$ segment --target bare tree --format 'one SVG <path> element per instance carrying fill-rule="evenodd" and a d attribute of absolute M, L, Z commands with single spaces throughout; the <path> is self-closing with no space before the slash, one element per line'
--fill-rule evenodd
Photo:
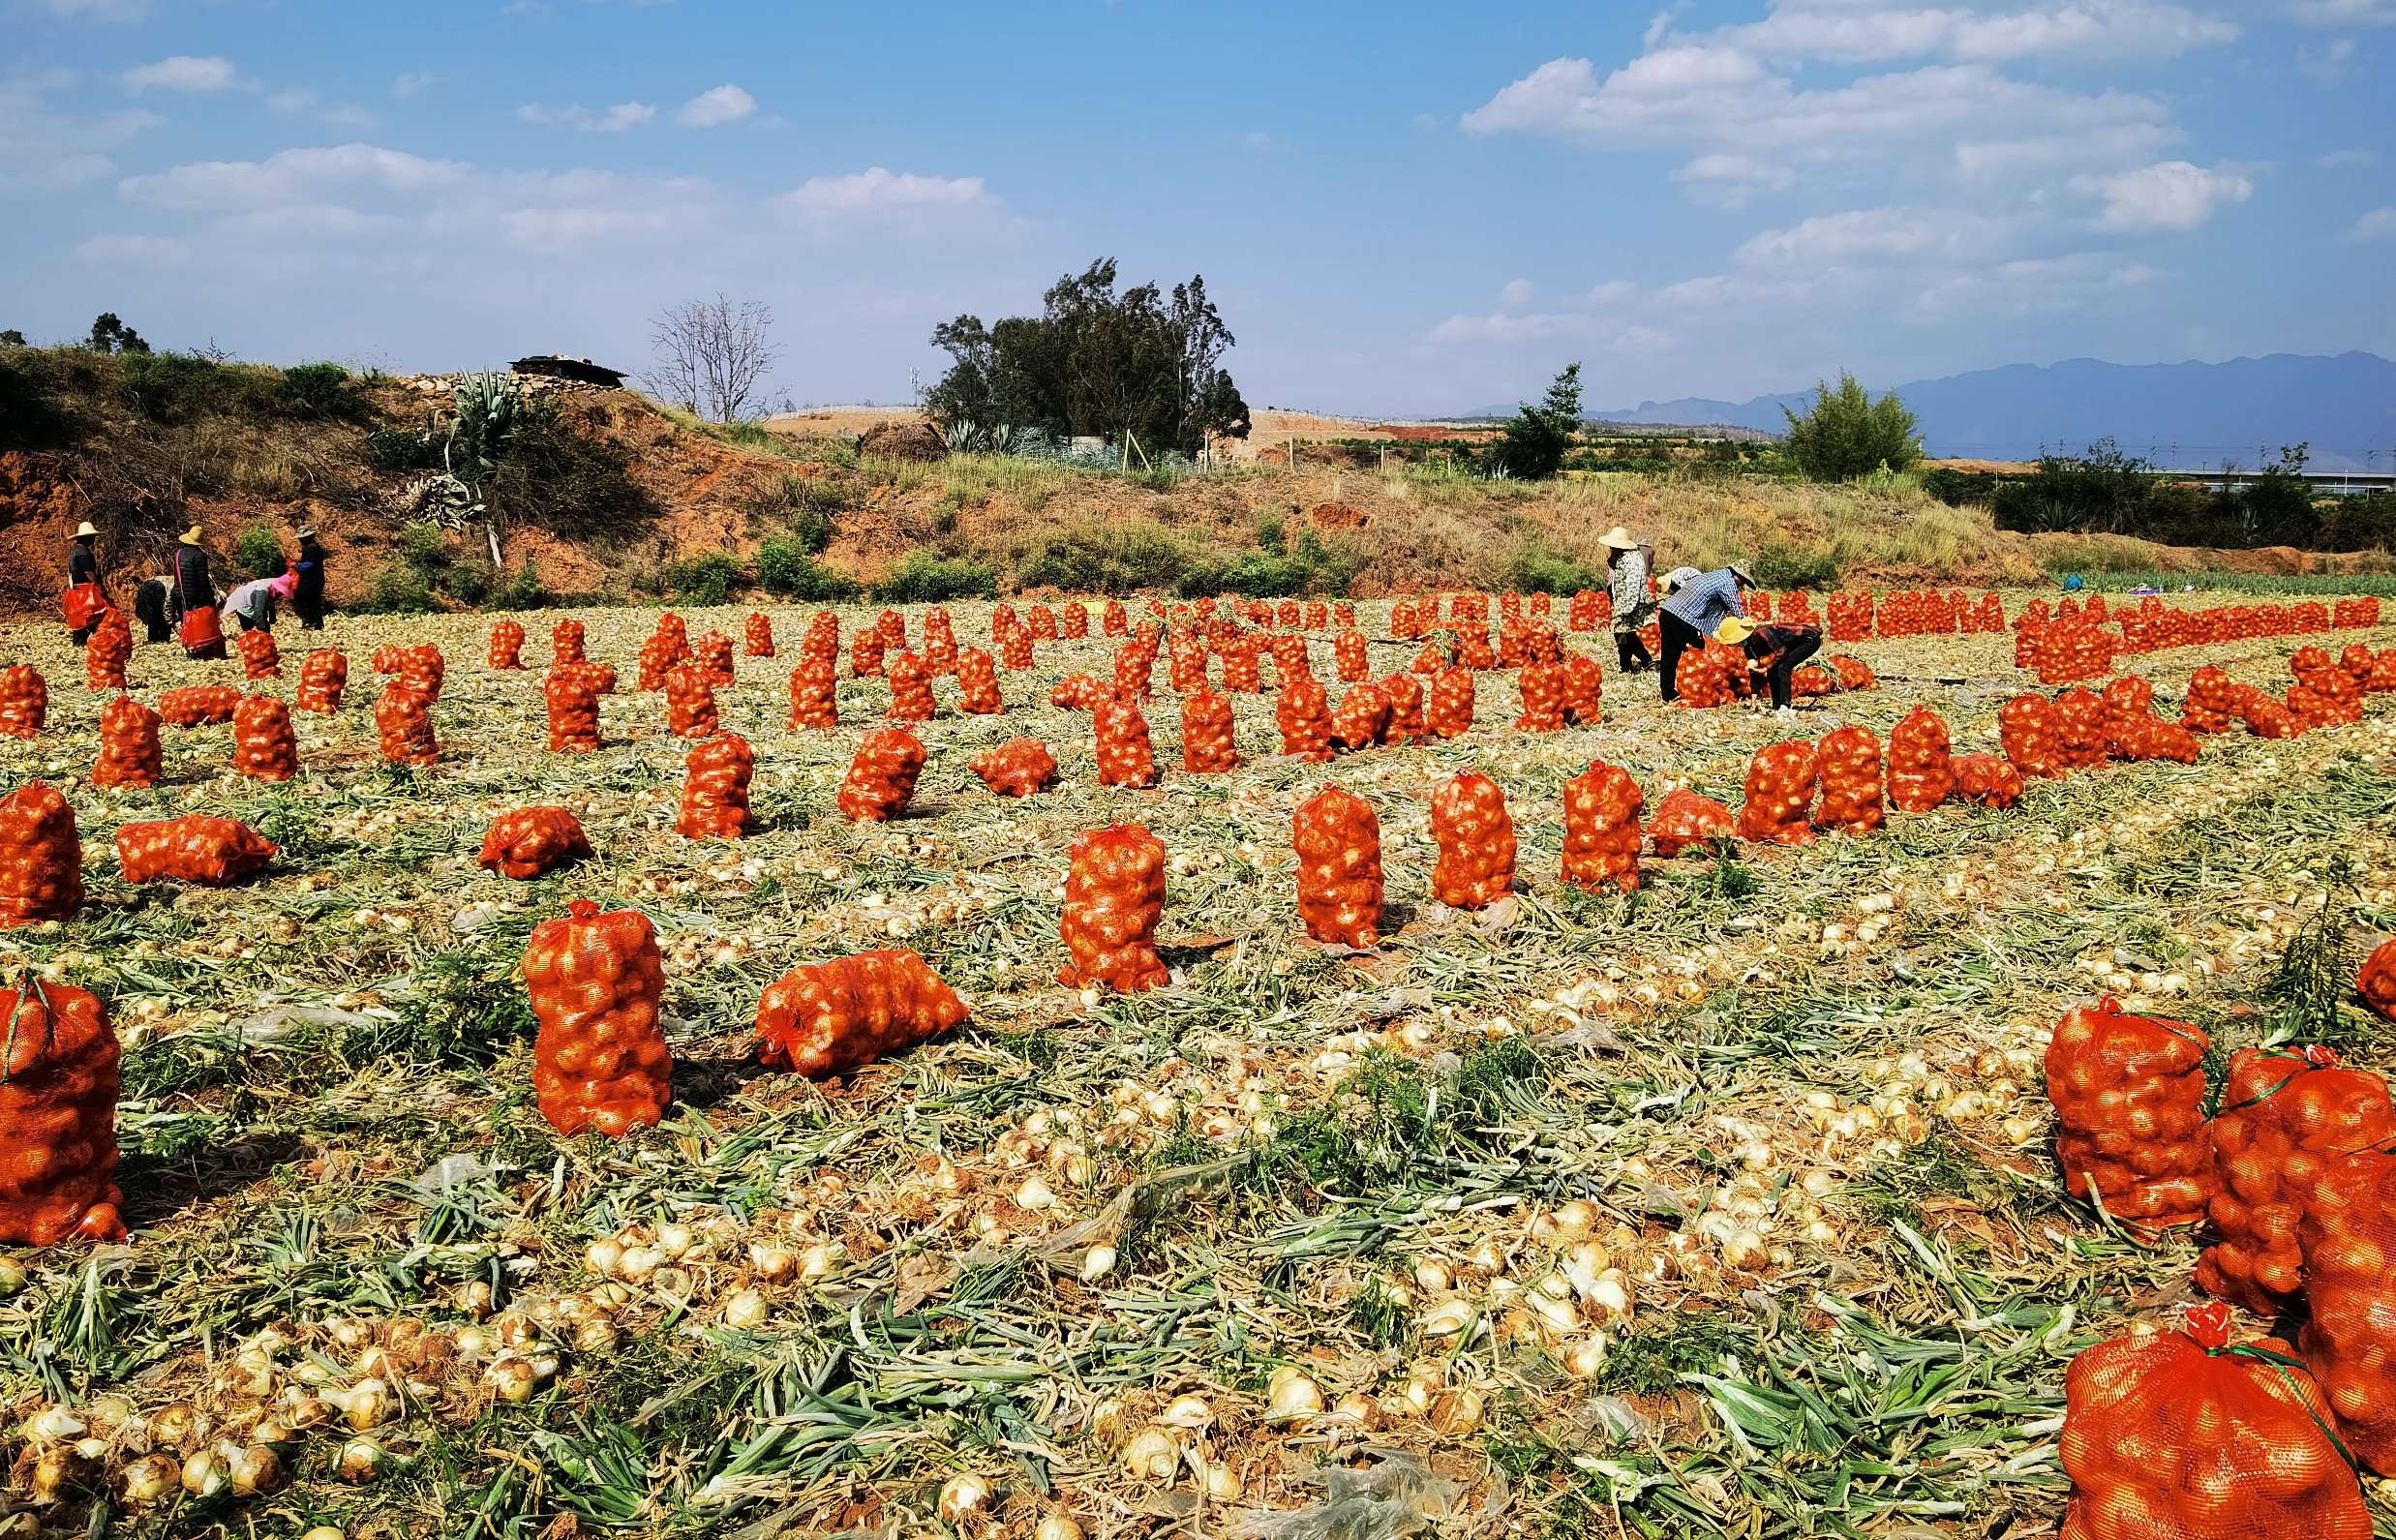
<path fill-rule="evenodd" d="M 644 384 L 656 398 L 711 420 L 728 423 L 750 416 L 759 404 L 764 377 L 780 353 L 771 341 L 772 312 L 763 302 L 743 301 L 736 306 L 720 293 L 712 300 L 693 300 L 652 317 L 653 367 L 641 376 Z"/>

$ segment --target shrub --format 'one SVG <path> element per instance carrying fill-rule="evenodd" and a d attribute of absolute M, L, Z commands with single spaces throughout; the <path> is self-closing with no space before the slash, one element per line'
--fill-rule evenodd
<path fill-rule="evenodd" d="M 1806 476 L 1817 481 L 1841 481 L 1871 473 L 1884 466 L 1896 472 L 1910 469 L 1921 459 L 1922 443 L 1915 417 L 1892 391 L 1875 402 L 1852 375 L 1843 371 L 1835 392 L 1827 382 L 1818 383 L 1816 405 L 1803 417 L 1784 408 L 1788 422 L 1787 450 Z"/>
<path fill-rule="evenodd" d="M 500 611 L 528 611 L 546 607 L 555 598 L 546 588 L 535 563 L 527 560 L 507 582 L 494 589 L 484 601 L 488 608 Z"/>
<path fill-rule="evenodd" d="M 67 422 L 53 398 L 47 377 L 31 357 L 15 358 L 0 355 L 0 448 L 40 446 L 63 437 Z"/>
<path fill-rule="evenodd" d="M 142 352 L 118 355 L 117 362 L 131 405 L 145 418 L 162 425 L 184 424 L 211 415 L 262 411 L 271 405 L 271 392 L 258 388 L 265 372 L 230 367 L 197 354 L 175 352 L 156 353 Z"/>
<path fill-rule="evenodd" d="M 499 586 L 499 574 L 489 561 L 479 559 L 468 559 L 450 563 L 435 578 L 434 585 L 438 591 L 469 607 L 482 604 Z"/>
<path fill-rule="evenodd" d="M 441 442 L 427 434 L 402 429 L 380 428 L 368 433 L 362 450 L 364 461 L 372 469 L 390 474 L 415 473 L 441 468 L 442 463 Z"/>
<path fill-rule="evenodd" d="M 283 371 L 273 389 L 276 406 L 284 414 L 296 417 L 352 420 L 364 415 L 367 408 L 345 367 L 328 361 L 295 366 Z"/>
<path fill-rule="evenodd" d="M 434 609 L 433 589 L 427 576 L 420 567 L 404 559 L 393 559 L 379 565 L 370 577 L 366 592 L 355 606 L 360 613 L 402 615 L 424 614 Z"/>
<path fill-rule="evenodd" d="M 547 529 L 568 531 L 580 538 L 627 538 L 652 525 L 662 513 L 652 495 L 633 478 L 626 450 L 582 434 L 548 407 L 532 407 L 522 416 L 509 438 L 506 451 L 487 489 L 493 504 L 508 518 Z"/>
<path fill-rule="evenodd" d="M 1363 552 L 1348 542 L 1327 542 L 1311 529 L 1301 533 L 1295 550 L 1287 554 L 1251 549 L 1227 561 L 1194 564 L 1177 587 L 1183 595 L 1228 594 L 1256 597 L 1319 596 L 1347 593 L 1365 562 Z"/>
<path fill-rule="evenodd" d="M 860 588 L 854 580 L 818 562 L 801 539 L 776 537 L 762 543 L 756 560 L 758 582 L 769 593 L 804 602 L 840 602 L 856 597 Z"/>
<path fill-rule="evenodd" d="M 760 525 L 781 526 L 807 556 L 822 554 L 836 534 L 836 515 L 850 505 L 847 491 L 833 477 L 808 477 L 785 471 L 750 494 L 743 502 L 743 512 L 753 528 Z"/>
<path fill-rule="evenodd" d="M 875 600 L 890 603 L 933 603 L 969 598 L 993 597 L 996 591 L 996 576 L 988 566 L 969 560 L 946 559 L 929 550 L 919 548 L 909 551 L 870 591 Z"/>
<path fill-rule="evenodd" d="M 1774 541 L 1759 549 L 1746 565 L 1761 588 L 1779 590 L 1835 589 L 1838 583 L 1841 571 L 1833 552 L 1822 548 L 1806 548 Z"/>
<path fill-rule="evenodd" d="M 1016 582 L 1025 587 L 1047 587 L 1066 591 L 1114 593 L 1172 588 L 1190 568 L 1192 557 L 1182 541 L 1164 526 L 1141 520 L 1081 527 L 1049 535 L 1017 563 Z"/>
<path fill-rule="evenodd" d="M 1612 580 L 1602 565 L 1592 567 L 1577 559 L 1533 541 L 1517 549 L 1507 567 L 1507 585 L 1518 591 L 1568 594 L 1584 589 L 1606 592 Z"/>
<path fill-rule="evenodd" d="M 728 602 L 734 589 L 745 580 L 745 573 L 741 562 L 728 553 L 713 552 L 674 563 L 667 571 L 666 578 L 677 595 L 685 602 L 698 606 L 718 606 Z"/>
<path fill-rule="evenodd" d="M 287 559 L 280 534 L 271 525 L 254 523 L 244 528 L 235 538 L 230 551 L 231 562 L 238 572 L 252 578 L 280 576 L 287 568 Z"/>

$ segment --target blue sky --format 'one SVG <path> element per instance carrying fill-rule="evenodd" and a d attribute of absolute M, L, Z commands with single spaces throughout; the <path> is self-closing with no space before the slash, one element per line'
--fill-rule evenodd
<path fill-rule="evenodd" d="M 659 308 L 716 290 L 772 304 L 783 351 L 775 390 L 800 402 L 904 400 L 939 319 L 1030 310 L 1052 278 L 1106 253 L 1133 279 L 1205 275 L 1240 342 L 1230 363 L 1252 404 L 1379 412 L 1448 412 L 1533 393 L 1563 361 L 1582 360 L 1592 407 L 1793 388 L 1845 366 L 1876 383 L 2085 355 L 2132 362 L 2395 347 L 2396 0 L 1773 0 L 1624 8 L 1581 4 L 1167 4 L 1162 0 L 773 5 L 713 0 L 423 0 L 405 6 L 233 0 L 0 0 L 0 324 L 58 339 L 110 308 L 159 345 L 416 370 L 478 367 L 551 348 L 638 369 Z"/>

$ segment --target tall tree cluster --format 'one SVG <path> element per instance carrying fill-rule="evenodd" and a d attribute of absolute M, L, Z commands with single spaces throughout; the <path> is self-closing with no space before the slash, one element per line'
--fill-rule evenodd
<path fill-rule="evenodd" d="M 946 429 L 1040 428 L 1059 437 L 1089 436 L 1116 439 L 1128 431 L 1144 449 L 1199 450 L 1210 437 L 1243 438 L 1250 429 L 1249 409 L 1222 360 L 1235 341 L 1198 275 L 1168 292 L 1152 283 L 1117 292 L 1117 262 L 1102 257 L 1078 275 L 1067 275 L 1046 291 L 1040 316 L 1005 317 L 989 325 L 970 314 L 937 326 L 930 341 L 953 358 L 951 368 L 925 395 L 925 412 Z"/>

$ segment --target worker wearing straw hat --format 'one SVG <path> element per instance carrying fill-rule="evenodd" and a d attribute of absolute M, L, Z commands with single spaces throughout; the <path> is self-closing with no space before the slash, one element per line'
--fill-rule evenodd
<path fill-rule="evenodd" d="M 173 612 L 180 619 L 181 639 L 188 654 L 195 659 L 223 659 L 227 652 L 207 554 L 200 544 L 202 527 L 195 525 L 182 535 L 172 559 Z"/>
<path fill-rule="evenodd" d="M 1658 615 L 1662 656 L 1658 660 L 1661 698 L 1666 705 L 1678 702 L 1677 666 L 1683 650 L 1702 647 L 1727 618 L 1745 619 L 1741 590 L 1754 587 L 1754 579 L 1743 564 L 1734 563 L 1723 568 L 1702 573 L 1688 567 L 1677 568 L 1664 579 L 1665 596 Z"/>
<path fill-rule="evenodd" d="M 1613 632 L 1617 644 L 1619 664 L 1624 673 L 1635 673 L 1654 664 L 1639 632 L 1653 616 L 1657 606 L 1651 585 L 1653 546 L 1631 535 L 1624 527 L 1619 525 L 1601 536 L 1599 542 L 1607 548 Z"/>
<path fill-rule="evenodd" d="M 1740 649 L 1745 655 L 1749 674 L 1765 677 L 1776 716 L 1793 717 L 1793 679 L 1796 669 L 1821 649 L 1822 634 L 1816 626 L 1776 622 L 1757 622 L 1738 616 L 1722 620 L 1714 634 L 1714 643 Z"/>
<path fill-rule="evenodd" d="M 69 585 L 62 603 L 72 639 L 78 646 L 87 641 L 110 607 L 96 552 L 97 528 L 89 520 L 81 521 L 72 537 L 69 558 Z"/>

